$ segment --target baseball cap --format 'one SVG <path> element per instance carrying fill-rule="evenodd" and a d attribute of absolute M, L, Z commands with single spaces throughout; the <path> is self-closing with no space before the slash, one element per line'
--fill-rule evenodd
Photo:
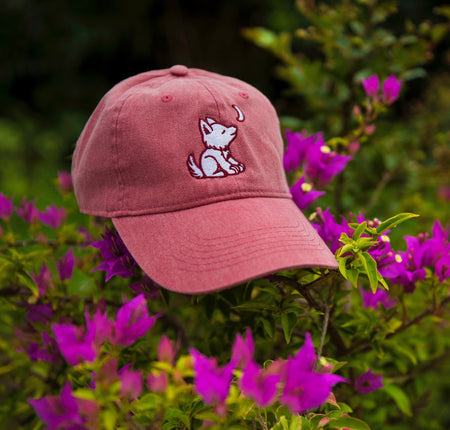
<path fill-rule="evenodd" d="M 87 122 L 77 142 L 73 157 L 72 170 L 75 193 L 81 212 L 110 218 L 126 246 L 139 265 L 152 279 L 163 287 L 180 293 L 195 294 L 216 291 L 282 270 L 305 267 L 337 268 L 336 259 L 292 200 L 282 164 L 283 145 L 277 113 L 269 100 L 257 89 L 241 80 L 198 69 L 176 65 L 170 68 L 142 73 L 119 82 L 103 97 Z"/>

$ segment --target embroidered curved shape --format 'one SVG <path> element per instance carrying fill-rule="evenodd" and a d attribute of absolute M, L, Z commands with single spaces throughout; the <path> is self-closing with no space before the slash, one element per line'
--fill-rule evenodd
<path fill-rule="evenodd" d="M 236 119 L 241 122 L 245 120 L 245 117 L 241 109 L 236 105 L 232 105 L 232 106 L 236 111 L 238 115 Z"/>

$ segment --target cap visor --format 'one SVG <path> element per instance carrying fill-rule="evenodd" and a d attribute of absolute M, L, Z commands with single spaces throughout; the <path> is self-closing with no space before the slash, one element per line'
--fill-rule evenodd
<path fill-rule="evenodd" d="M 169 290 L 189 294 L 207 293 L 229 287 L 282 270 L 303 267 L 317 267 L 335 269 L 338 265 L 333 255 L 306 218 L 291 199 L 283 198 L 246 198 L 219 202 L 185 210 L 148 215 L 128 216 L 113 218 L 113 222 L 126 246 L 142 269 L 156 282 Z"/>

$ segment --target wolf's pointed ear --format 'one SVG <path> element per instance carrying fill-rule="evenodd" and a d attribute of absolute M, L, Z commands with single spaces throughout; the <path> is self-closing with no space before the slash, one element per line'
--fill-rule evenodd
<path fill-rule="evenodd" d="M 211 126 L 208 123 L 201 119 L 200 122 L 200 129 L 203 135 L 205 136 L 209 134 L 213 131 Z"/>
<path fill-rule="evenodd" d="M 208 117 L 207 116 L 206 121 L 209 122 L 207 123 L 211 125 L 217 122 L 212 118 Z"/>

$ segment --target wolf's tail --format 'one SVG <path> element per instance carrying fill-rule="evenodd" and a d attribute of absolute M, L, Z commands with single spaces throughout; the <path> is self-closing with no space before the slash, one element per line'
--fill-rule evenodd
<path fill-rule="evenodd" d="M 203 172 L 195 162 L 193 154 L 190 154 L 188 158 L 187 163 L 188 168 L 191 175 L 192 176 L 199 179 L 204 177 L 204 173 Z"/>

